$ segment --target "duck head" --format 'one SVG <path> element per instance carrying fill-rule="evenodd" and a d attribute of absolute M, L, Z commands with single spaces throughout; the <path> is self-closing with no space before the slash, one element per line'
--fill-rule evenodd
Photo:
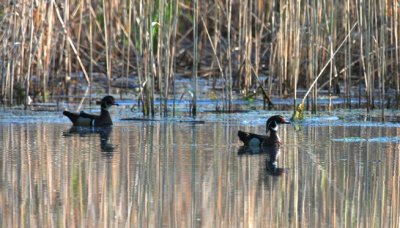
<path fill-rule="evenodd" d="M 114 105 L 118 106 L 118 103 L 116 103 L 114 98 L 115 97 L 107 95 L 109 96 L 105 96 L 101 101 L 100 104 L 102 109 L 104 109 L 108 110 L 112 105 Z"/>
<path fill-rule="evenodd" d="M 281 124 L 290 124 L 290 121 L 288 121 L 281 115 L 277 115 L 270 117 L 267 121 L 266 126 L 267 132 L 270 131 L 276 132 L 278 129 L 278 125 Z"/>

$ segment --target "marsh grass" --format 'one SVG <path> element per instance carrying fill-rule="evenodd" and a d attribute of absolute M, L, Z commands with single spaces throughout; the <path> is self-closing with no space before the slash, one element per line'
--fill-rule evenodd
<path fill-rule="evenodd" d="M 334 96 L 343 96 L 351 109 L 350 99 L 357 97 L 367 100 L 366 112 L 378 107 L 383 111 L 386 104 L 399 109 L 400 84 L 399 73 L 399 0 L 378 1 L 374 0 L 362 1 L 325 0 L 321 1 L 272 1 L 256 0 L 234 1 L 141 0 L 91 1 L 66 0 L 58 2 L 52 1 L 28 1 L 18 0 L 0 5 L 0 35 L 2 42 L 0 49 L 1 80 L 0 99 L 3 104 L 14 105 L 22 100 L 28 106 L 28 94 L 35 102 L 44 102 L 55 97 L 72 95 L 71 85 L 82 84 L 88 86 L 91 94 L 95 82 L 100 80 L 94 73 L 106 74 L 106 80 L 102 82 L 104 93 L 109 93 L 113 81 L 119 78 L 138 78 L 140 90 L 138 97 L 144 115 L 155 115 L 156 110 L 167 115 L 170 109 L 166 101 L 176 98 L 176 77 L 192 77 L 192 114 L 196 113 L 196 101 L 201 98 L 198 93 L 197 80 L 202 78 L 221 79 L 225 82 L 221 93 L 210 92 L 225 102 L 223 109 L 230 110 L 233 97 L 246 97 L 260 87 L 264 97 L 290 97 L 294 100 L 312 88 L 304 106 L 305 110 L 318 111 L 317 102 L 321 92 L 327 93 L 330 99 Z M 155 108 L 155 100 L 158 96 L 162 100 L 160 109 Z M 343 40 L 346 40 L 339 52 L 333 55 Z M 319 75 L 330 58 L 330 63 L 326 71 Z M 330 103 L 329 110 L 334 110 L 334 106 Z M 318 76 L 318 82 L 311 86 Z M 355 23 L 357 28 L 351 30 Z"/>

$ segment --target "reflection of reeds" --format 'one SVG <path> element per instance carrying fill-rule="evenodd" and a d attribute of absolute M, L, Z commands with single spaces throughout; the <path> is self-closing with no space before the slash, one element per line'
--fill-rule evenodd
<path fill-rule="evenodd" d="M 114 128 L 110 139 L 118 147 L 111 156 L 102 156 L 99 136 L 73 137 L 62 138 L 60 132 L 66 126 L 49 124 L 21 125 L 2 125 L 0 159 L 2 182 L 0 186 L 2 215 L 1 227 L 31 226 L 136 227 L 187 227 L 191 226 L 210 227 L 241 227 L 245 226 L 268 227 L 320 227 L 324 226 L 363 227 L 373 224 L 378 227 L 394 227 L 398 225 L 400 214 L 398 203 L 400 187 L 399 146 L 395 143 L 381 143 L 361 142 L 347 143 L 330 141 L 330 136 L 341 138 L 356 135 L 366 138 L 397 136 L 400 132 L 397 128 L 373 127 L 304 127 L 301 134 L 295 134 L 288 125 L 279 130 L 283 141 L 282 154 L 278 161 L 280 167 L 288 168 L 287 173 L 279 177 L 269 176 L 265 169 L 265 159 L 263 155 L 239 156 L 235 153 L 239 146 L 236 134 L 239 127 L 223 123 L 182 126 L 182 123 L 143 123 Z M 264 125 L 246 128 L 252 131 L 264 131 Z"/>
<path fill-rule="evenodd" d="M 379 1 L 356 1 L 352 2 L 340 0 L 320 1 L 265 1 L 261 0 L 229 1 L 209 1 L 163 0 L 117 1 L 109 2 L 102 0 L 81 2 L 76 0 L 66 0 L 59 4 L 52 1 L 17 1 L 12 4 L 3 4 L 0 9 L 2 43 L 0 61 L 2 68 L 0 75 L 0 100 L 9 104 L 26 100 L 29 93 L 35 100 L 46 101 L 50 96 L 69 95 L 75 93 L 67 89 L 73 84 L 85 83 L 93 87 L 94 82 L 100 80 L 93 73 L 103 72 L 106 78 L 102 85 L 108 94 L 113 79 L 138 77 L 140 90 L 138 97 L 145 115 L 154 115 L 157 109 L 153 106 L 156 98 L 161 98 L 160 113 L 168 113 L 167 100 L 174 97 L 176 75 L 193 76 L 191 91 L 194 95 L 192 113 L 196 112 L 196 100 L 201 98 L 195 76 L 220 78 L 223 82 L 221 92 L 216 98 L 225 100 L 225 109 L 229 109 L 234 90 L 242 91 L 246 95 L 259 87 L 258 78 L 263 78 L 268 85 L 268 96 L 289 96 L 295 98 L 309 88 L 329 58 L 333 59 L 310 94 L 307 104 L 308 109 L 315 111 L 317 98 L 322 91 L 332 97 L 340 88 L 349 105 L 351 97 L 359 96 L 367 99 L 367 110 L 374 108 L 379 100 L 381 104 L 396 100 L 390 104 L 399 106 L 400 87 L 399 70 L 399 12 L 398 1 L 391 0 Z M 333 56 L 346 34 L 351 34 L 342 50 Z M 354 24 L 359 25 L 354 31 L 349 32 Z M 82 73 L 84 80 L 79 79 Z"/>

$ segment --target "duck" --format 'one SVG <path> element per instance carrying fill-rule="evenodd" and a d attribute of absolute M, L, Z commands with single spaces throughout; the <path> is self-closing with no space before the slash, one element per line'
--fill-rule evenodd
<path fill-rule="evenodd" d="M 267 135 L 262 135 L 253 133 L 245 132 L 239 130 L 238 133 L 239 140 L 243 142 L 245 146 L 255 147 L 262 146 L 266 146 L 281 145 L 280 137 L 279 136 L 277 132 L 279 124 L 290 124 L 290 121 L 288 121 L 281 115 L 274 115 L 269 118 L 266 123 L 266 131 Z"/>
<path fill-rule="evenodd" d="M 100 115 L 96 115 L 87 113 L 83 111 L 79 113 L 72 112 L 68 111 L 64 111 L 63 114 L 64 115 L 70 119 L 70 120 L 73 124 L 73 126 L 86 126 L 97 127 L 108 126 L 113 125 L 113 124 L 109 111 L 110 107 L 114 105 L 118 106 L 118 103 L 116 103 L 114 97 L 109 95 L 104 97 L 103 97 L 100 103 L 101 110 Z"/>

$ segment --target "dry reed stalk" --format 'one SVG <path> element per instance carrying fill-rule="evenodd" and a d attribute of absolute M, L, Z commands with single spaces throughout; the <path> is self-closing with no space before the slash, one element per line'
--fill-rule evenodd
<path fill-rule="evenodd" d="M 154 106 L 152 100 L 154 81 L 152 76 L 153 70 L 152 68 L 153 64 L 152 45 L 153 38 L 151 17 L 152 13 L 152 8 L 150 3 L 145 0 L 140 0 L 138 9 L 135 7 L 134 11 L 137 11 L 135 17 L 138 24 L 139 30 L 137 34 L 138 38 L 139 36 L 138 52 L 141 57 L 137 58 L 139 81 L 141 89 L 140 92 L 140 100 L 141 102 L 143 115 L 148 116 L 151 114 L 154 115 Z"/>
<path fill-rule="evenodd" d="M 93 36 L 94 32 L 93 19 L 91 0 L 87 0 L 87 8 L 89 11 L 89 31 L 88 35 L 89 49 L 89 90 L 89 98 L 91 98 L 92 94 L 92 90 L 93 74 L 93 49 L 94 51 L 93 44 Z M 90 99 L 89 100 L 89 104 L 91 105 L 92 103 L 92 99 Z"/>
<path fill-rule="evenodd" d="M 155 103 L 154 105 L 155 97 L 155 79 L 157 75 L 156 70 L 156 65 L 154 53 L 154 34 L 152 17 L 155 13 L 154 4 L 149 0 L 146 2 L 148 9 L 147 7 L 149 17 L 147 19 L 146 17 L 147 23 L 147 28 L 149 32 L 149 37 L 147 47 L 148 47 L 149 61 L 149 74 L 147 75 L 149 80 L 150 80 L 150 92 L 149 96 L 150 110 L 151 116 L 155 116 Z"/>
<path fill-rule="evenodd" d="M 288 29 L 289 25 L 288 18 L 288 13 L 287 9 L 288 1 L 285 1 L 280 3 L 279 11 L 280 18 L 279 20 L 281 24 L 280 23 L 280 28 L 277 35 L 278 37 L 278 43 L 279 49 L 276 58 L 278 58 L 279 66 L 279 70 L 278 74 L 279 80 L 279 85 L 280 89 L 279 92 L 279 96 L 282 96 L 286 89 L 286 83 L 288 68 L 287 70 L 288 56 L 288 46 L 285 41 L 289 40 L 288 39 Z"/>
<path fill-rule="evenodd" d="M 165 101 L 164 106 L 164 115 L 167 115 L 168 111 L 168 103 L 170 87 L 170 80 L 173 73 L 172 71 L 173 67 L 172 66 L 174 62 L 174 56 L 175 58 L 173 51 L 174 45 L 171 41 L 173 30 L 172 25 L 173 27 L 173 17 L 174 13 L 173 12 L 174 7 L 172 2 L 166 2 L 167 5 L 168 3 L 168 8 L 165 8 L 166 12 L 165 20 L 167 25 L 166 29 L 164 33 L 164 43 L 165 47 L 164 52 L 165 59 L 164 74 L 165 79 L 164 80 L 164 97 Z"/>
<path fill-rule="evenodd" d="M 246 4 L 246 1 L 240 1 L 239 5 L 238 26 L 241 29 L 238 33 L 238 39 L 237 44 L 239 52 L 239 56 L 237 58 L 237 71 L 239 79 L 239 87 L 247 93 L 245 83 L 246 85 L 245 78 L 244 68 L 245 54 L 245 46 L 244 48 L 245 40 L 245 31 L 242 31 L 246 28 L 244 25 L 245 15 L 244 15 L 247 11 L 248 10 L 243 10 L 244 6 L 242 6 Z"/>
<path fill-rule="evenodd" d="M 53 52 L 52 47 L 51 49 L 54 39 L 54 33 L 53 28 L 54 30 L 54 24 L 55 20 L 53 19 L 54 17 L 54 1 L 50 1 L 50 2 L 47 7 L 48 16 L 47 17 L 47 31 L 45 31 L 45 45 L 43 48 L 44 55 L 43 66 L 44 77 L 49 81 L 50 81 L 52 75 L 50 75 L 51 71 L 50 69 L 52 68 L 51 63 L 53 56 Z M 58 94 L 56 93 L 60 93 L 60 91 L 55 91 L 53 87 L 53 93 Z M 78 43 L 78 47 L 80 46 Z M 51 89 L 50 87 L 49 90 Z"/>
<path fill-rule="evenodd" d="M 153 67 L 153 41 L 152 18 L 153 8 L 150 4 L 149 0 L 146 0 L 144 4 L 145 4 L 144 9 L 145 10 L 144 17 L 144 32 L 145 34 L 143 38 L 144 42 L 143 51 L 145 56 L 144 58 L 145 70 L 144 74 L 146 79 L 145 90 L 144 89 L 145 94 L 145 98 L 147 113 L 144 115 L 151 116 L 153 109 L 152 98 L 154 82 Z"/>
<path fill-rule="evenodd" d="M 130 28 L 133 27 L 133 38 L 134 37 L 136 41 L 132 47 L 134 51 L 140 58 L 139 57 L 135 58 L 137 67 L 137 72 L 139 84 L 139 88 L 138 107 L 142 106 L 142 110 L 144 115 L 144 99 L 143 90 L 145 85 L 143 84 L 144 82 L 143 76 L 144 68 L 142 63 L 143 57 L 143 52 L 142 48 L 136 48 L 138 47 L 136 46 L 141 47 L 143 43 L 142 37 L 143 31 L 143 25 L 141 9 L 142 9 L 142 1 L 143 0 L 139 1 L 139 10 L 136 4 L 132 4 L 132 19 L 129 19 L 134 21 L 133 26 L 131 24 Z"/>
<path fill-rule="evenodd" d="M 175 65 L 175 55 L 176 45 L 175 40 L 177 27 L 178 13 L 178 1 L 176 0 L 173 2 L 164 2 L 165 7 L 160 8 L 164 11 L 165 9 L 165 15 L 161 17 L 163 21 L 163 28 L 162 32 L 163 38 L 162 36 L 163 42 L 162 47 L 164 51 L 163 54 L 163 60 L 159 64 L 164 66 L 163 70 L 164 82 L 163 88 L 164 92 L 163 97 L 164 95 L 164 115 L 168 115 L 168 102 L 170 89 L 171 79 L 173 78 Z"/>
<path fill-rule="evenodd" d="M 371 19 L 368 11 L 368 7 L 370 4 L 370 0 L 368 0 L 368 3 L 364 2 L 365 1 L 360 1 L 360 21 L 363 23 L 360 26 L 361 34 L 360 39 L 360 43 L 364 43 L 366 45 L 360 45 L 362 46 L 360 55 L 363 65 L 364 76 L 366 92 L 367 102 L 367 108 L 366 110 L 369 114 L 371 109 L 372 105 L 373 95 L 373 91 L 370 90 L 373 86 L 372 75 L 371 53 L 371 38 L 372 40 L 371 33 Z"/>
<path fill-rule="evenodd" d="M 110 86 L 111 80 L 111 56 L 110 37 L 110 35 L 108 31 L 109 24 L 107 12 L 107 8 L 106 1 L 104 0 L 102 0 L 102 7 L 103 19 L 103 23 L 104 37 L 105 37 L 104 41 L 105 47 L 106 67 L 106 73 L 108 80 L 108 84 L 106 93 L 109 94 L 111 85 Z"/>
<path fill-rule="evenodd" d="M 379 38 L 380 44 L 378 48 L 382 51 L 378 52 L 380 53 L 380 57 L 381 63 L 379 68 L 382 69 L 378 72 L 380 72 L 380 87 L 381 91 L 380 95 L 381 109 L 381 120 L 384 121 L 385 119 L 385 88 L 386 72 L 386 68 L 387 64 L 386 63 L 386 31 L 385 33 L 387 21 L 386 18 L 386 0 L 383 0 L 378 2 L 382 4 L 380 6 L 381 12 L 381 18 L 380 22 L 383 23 L 378 27 L 379 29 Z"/>
<path fill-rule="evenodd" d="M 335 59 L 333 55 L 334 51 L 334 41 L 333 37 L 337 36 L 336 35 L 335 32 L 334 21 L 335 19 L 333 15 L 334 10 L 334 5 L 333 0 L 331 0 L 330 3 L 331 8 L 331 12 L 329 18 L 329 26 L 328 24 L 328 20 L 326 20 L 327 27 L 327 31 L 329 31 L 329 36 L 328 34 L 329 40 L 329 50 L 330 56 L 332 59 L 330 66 L 329 79 L 329 85 L 328 89 L 329 99 L 328 112 L 331 113 L 332 111 L 332 80 L 334 72 L 335 68 Z M 325 18 L 329 17 L 325 14 Z"/>
<path fill-rule="evenodd" d="M 7 53 L 7 55 L 11 55 L 12 56 L 7 56 L 12 60 L 8 63 L 7 67 L 6 76 L 6 82 L 9 86 L 9 88 L 7 88 L 10 106 L 13 106 L 14 84 L 15 66 L 18 62 L 17 58 L 14 54 L 14 52 L 12 48 L 11 53 Z M 12 23 L 16 23 L 11 27 L 11 44 L 8 45 L 14 46 L 17 42 L 18 20 L 17 22 L 18 16 L 18 15 L 15 4 L 12 8 Z M 29 16 L 31 22 L 32 20 L 33 16 L 32 8 L 33 10 L 33 3 L 32 5 L 29 9 Z M 24 15 L 23 15 L 20 23 L 22 24 L 23 22 L 27 25 L 30 21 L 25 19 L 26 14 Z M 25 11 L 27 7 L 23 5 L 23 12 Z M 22 37 L 24 37 L 26 33 L 21 33 Z M 7 32 L 10 33 L 10 31 Z"/>
<path fill-rule="evenodd" d="M 315 45 L 313 41 L 314 36 L 313 35 L 314 30 L 314 26 L 308 26 L 306 34 L 306 36 L 309 41 L 308 44 L 306 41 L 305 45 L 307 46 L 307 50 L 308 50 L 305 55 L 306 56 L 308 60 L 305 68 L 305 73 L 304 77 L 305 77 L 304 82 L 307 87 L 309 87 L 313 74 L 312 75 L 313 69 L 313 64 L 314 60 L 313 56 L 315 47 L 314 48 Z M 311 7 L 307 7 L 305 11 L 305 13 L 307 17 L 306 23 L 312 25 L 314 21 L 313 13 L 314 13 L 313 9 L 315 8 Z"/>
<path fill-rule="evenodd" d="M 198 56 L 198 22 L 199 14 L 198 9 L 199 11 L 199 5 L 198 0 L 194 0 L 193 3 L 193 65 L 192 74 L 193 86 L 192 111 L 192 115 L 196 117 L 197 111 L 197 87 L 198 67 L 198 61 L 199 63 Z"/>
<path fill-rule="evenodd" d="M 243 6 L 244 14 L 244 19 L 243 24 L 245 37 L 244 38 L 244 46 L 245 50 L 244 55 L 245 56 L 244 63 L 244 67 L 245 73 L 244 71 L 245 82 L 244 87 L 245 85 L 245 91 L 247 91 L 248 92 L 252 84 L 252 70 L 251 72 L 252 64 L 252 47 L 253 43 L 252 26 L 252 8 L 253 6 L 250 0 L 244 0 L 244 8 Z"/>
<path fill-rule="evenodd" d="M 32 65 L 33 52 L 32 54 L 33 46 L 33 35 L 34 31 L 33 18 L 33 10 L 34 4 L 32 4 L 30 9 L 29 12 L 29 17 L 31 18 L 30 23 L 30 29 L 29 50 L 28 65 L 27 70 L 26 81 L 25 96 L 26 94 L 25 102 L 26 106 L 24 107 L 27 107 L 29 100 L 28 98 L 29 96 L 30 80 Z M 12 99 L 11 102 L 10 104 L 12 104 Z"/>
<path fill-rule="evenodd" d="M 170 73 L 169 71 L 171 63 L 171 44 L 170 39 L 171 35 L 171 21 L 172 19 L 169 11 L 171 6 L 169 4 L 171 3 L 169 3 L 164 0 L 163 0 L 159 2 L 163 4 L 161 4 L 159 10 L 163 13 L 160 13 L 160 18 L 162 19 L 163 25 L 161 28 L 160 36 L 162 35 L 163 46 L 162 46 L 164 51 L 163 54 L 163 74 L 162 74 L 164 78 L 163 81 L 164 82 L 163 86 L 163 90 L 162 92 L 160 88 L 160 93 L 163 92 L 162 94 L 164 98 L 164 107 L 163 111 L 164 116 L 166 116 L 168 112 L 168 105 L 169 83 Z M 162 66 L 162 62 L 158 64 Z"/>
<path fill-rule="evenodd" d="M 228 110 L 231 110 L 232 89 L 233 84 L 232 71 L 232 38 L 231 40 L 232 33 L 231 29 L 232 23 L 232 6 L 233 2 L 231 1 L 227 1 L 226 4 L 225 8 L 227 13 L 227 23 L 228 21 L 227 28 L 227 63 L 228 61 L 227 73 L 223 72 L 226 78 L 228 78 L 229 84 L 229 99 Z"/>
<path fill-rule="evenodd" d="M 352 44 L 352 39 L 347 39 L 347 49 L 345 49 L 346 53 L 345 54 L 345 64 L 346 62 L 347 69 L 344 74 L 345 98 L 346 98 L 347 108 L 351 108 L 351 87 L 352 79 L 351 81 L 352 73 Z M 351 21 L 350 23 L 351 18 L 351 14 L 350 1 L 348 1 L 346 5 L 345 12 L 345 22 L 346 24 L 345 29 L 346 35 L 348 32 L 351 28 Z"/>
<path fill-rule="evenodd" d="M 79 7 L 77 7 L 78 15 L 79 13 L 78 19 L 76 44 L 77 49 L 77 53 L 79 53 L 81 52 L 82 40 L 82 36 L 81 36 L 83 32 L 82 28 L 83 20 L 83 13 L 86 9 L 85 8 L 85 1 L 81 1 L 77 4 L 79 4 Z M 79 72 L 79 64 L 74 64 L 74 71 Z M 89 74 L 91 74 L 90 71 Z"/>
<path fill-rule="evenodd" d="M 124 4 L 128 6 L 127 13 L 125 9 L 124 12 L 124 26 L 128 27 L 127 28 L 126 30 L 127 30 L 125 39 L 127 40 L 125 47 L 125 56 L 125 70 L 126 86 L 128 89 L 128 83 L 130 71 L 131 47 L 132 27 L 132 14 L 133 6 L 132 1 L 128 1 L 129 3 L 124 2 L 126 3 Z"/>
<path fill-rule="evenodd" d="M 345 83 L 345 97 L 350 108 L 351 90 L 352 86 L 363 85 L 360 89 L 366 89 L 359 98 L 367 96 L 368 110 L 374 107 L 374 96 L 378 96 L 378 88 L 381 102 L 389 91 L 395 91 L 397 98 L 400 94 L 398 35 L 399 31 L 398 1 L 390 1 L 380 2 L 371 0 L 351 2 L 335 1 L 318 1 L 304 2 L 247 0 L 238 1 L 197 2 L 204 22 L 196 25 L 205 24 L 208 30 L 208 36 L 203 29 L 201 34 L 196 35 L 202 39 L 198 45 L 197 62 L 208 63 L 206 56 L 212 56 L 211 69 L 218 64 L 216 59 L 223 65 L 225 60 L 228 62 L 224 74 L 228 87 L 234 79 L 239 90 L 246 91 L 258 84 L 252 74 L 260 75 L 263 57 L 269 58 L 269 93 L 275 93 L 280 96 L 295 93 L 300 88 L 309 87 L 326 60 L 344 34 L 348 32 L 356 16 L 361 28 L 354 40 L 349 42 L 343 58 L 337 57 L 330 66 L 330 73 L 323 77 L 330 90 L 338 81 Z M 192 18 L 193 6 L 188 7 L 189 2 L 175 2 L 184 9 L 176 14 L 177 21 L 173 23 L 166 15 L 171 15 L 174 10 L 168 6 L 175 3 L 164 0 L 153 2 L 143 0 L 137 1 L 118 0 L 110 2 L 99 0 L 83 3 L 75 0 L 64 0 L 57 4 L 53 1 L 34 1 L 37 5 L 30 18 L 28 13 L 33 3 L 20 1 L 15 4 L 5 5 L 1 13 L 8 16 L 0 16 L 2 21 L 0 33 L 3 41 L 1 58 L 4 68 L 1 78 L 1 96 L 12 103 L 17 99 L 18 87 L 22 87 L 24 95 L 42 92 L 43 98 L 47 99 L 48 91 L 56 92 L 51 86 L 57 77 L 64 74 L 67 81 L 78 71 L 89 69 L 88 74 L 98 71 L 106 71 L 108 88 L 114 73 L 119 72 L 117 65 L 124 63 L 122 75 L 127 77 L 132 66 L 137 68 L 140 84 L 146 86 L 147 93 L 143 98 L 148 99 L 150 112 L 154 113 L 154 101 L 155 93 L 159 93 L 162 98 L 165 113 L 169 87 L 174 85 L 173 72 L 183 70 L 174 66 L 175 58 L 175 46 L 185 49 L 185 44 L 181 41 L 194 41 L 188 36 L 194 29 Z M 341 67 L 345 64 L 346 73 L 336 78 L 336 65 Z M 233 88 L 227 88 L 223 95 L 229 106 L 229 102 Z M 315 86 L 312 91 L 313 111 L 317 100 L 318 91 Z M 157 35 L 154 31 L 153 21 L 162 24 Z M 39 82 L 34 89 L 31 76 L 37 76 Z M 207 43 L 207 36 L 212 37 L 212 47 L 200 44 Z M 277 90 L 272 90 L 274 77 L 278 78 L 276 85 Z M 176 34 L 175 45 L 171 43 L 172 32 Z M 84 73 L 89 85 L 94 79 Z M 30 31 L 32 23 L 34 27 L 32 38 L 26 31 Z M 126 38 L 121 39 L 121 27 L 124 31 Z M 60 22 L 63 27 L 62 31 L 56 29 Z M 352 74 L 352 70 L 359 70 L 360 74 Z M 339 17 L 343 18 L 342 23 L 337 23 Z M 222 20 L 227 20 L 229 25 L 224 24 Z M 60 13 L 52 12 L 58 8 Z M 238 55 L 232 50 L 239 50 Z M 32 59 L 29 65 L 29 54 Z M 399 99 L 395 99 L 398 107 Z"/>
<path fill-rule="evenodd" d="M 14 105 L 13 104 L 14 86 L 14 74 L 22 73 L 14 66 L 22 62 L 23 64 L 23 59 L 24 53 L 22 45 L 26 45 L 25 44 L 25 39 L 20 43 L 21 46 L 18 47 L 17 42 L 17 36 L 20 35 L 23 37 L 25 37 L 25 33 L 19 34 L 17 24 L 24 22 L 24 25 L 28 25 L 25 18 L 27 14 L 26 11 L 26 5 L 22 6 L 22 12 L 25 13 L 18 22 L 18 14 L 15 3 L 11 10 L 12 17 L 11 21 L 14 25 L 9 27 L 7 30 L 6 37 L 11 37 L 11 43 L 5 43 L 13 47 L 11 51 L 7 49 L 4 58 L 9 57 L 10 61 L 7 63 L 6 72 L 6 79 L 5 98 L 8 98 L 10 106 Z M 21 57 L 19 62 L 16 55 L 13 55 L 19 52 Z"/>
<path fill-rule="evenodd" d="M 166 108 L 165 104 L 166 100 L 164 89 L 165 88 L 163 82 L 165 78 L 165 73 L 164 68 L 167 64 L 165 61 L 166 56 L 163 53 L 163 48 L 168 49 L 168 47 L 164 45 L 164 32 L 167 28 L 166 29 L 167 24 L 166 24 L 164 16 L 165 2 L 164 0 L 159 0 L 157 5 L 156 3 L 155 6 L 158 7 L 154 9 L 154 17 L 152 20 L 152 30 L 156 33 L 151 36 L 157 40 L 152 42 L 154 48 L 154 44 L 157 43 L 157 48 L 155 56 L 154 78 L 157 78 L 157 82 L 156 89 L 157 87 L 162 98 L 160 110 L 159 108 L 160 115 Z M 161 108 L 163 105 L 165 109 Z"/>
<path fill-rule="evenodd" d="M 72 60 L 71 53 L 71 48 L 68 44 L 68 38 L 70 35 L 70 30 L 65 26 L 69 25 L 70 12 L 69 7 L 70 5 L 68 0 L 64 0 L 62 15 L 62 16 L 59 8 L 56 3 L 55 6 L 57 17 L 58 17 L 64 31 L 64 34 L 62 34 L 62 45 L 61 49 L 64 53 L 60 55 L 59 61 L 61 66 L 64 66 L 64 81 L 66 82 L 71 80 L 72 78 L 72 69 L 71 65 Z"/>
<path fill-rule="evenodd" d="M 264 4 L 265 4 L 264 0 L 260 0 L 256 1 L 255 6 L 256 6 L 254 10 L 255 11 L 254 20 L 253 20 L 255 25 L 254 40 L 254 67 L 252 67 L 252 69 L 258 81 L 259 71 L 260 67 L 261 69 L 261 64 L 262 50 L 261 51 L 262 45 L 262 39 L 263 33 L 266 31 L 264 30 L 265 26 L 264 23 L 266 14 L 264 10 L 265 9 Z M 264 97 L 264 110 L 266 107 L 266 97 Z M 262 88 L 264 92 L 265 92 L 264 88 Z"/>
<path fill-rule="evenodd" d="M 176 39 L 177 37 L 178 24 L 179 6 L 180 3 L 179 0 L 174 0 L 174 4 L 173 2 L 174 8 L 173 24 L 172 41 L 173 43 L 172 48 L 172 52 L 171 61 L 174 63 L 169 66 L 171 66 L 170 70 L 171 74 L 172 84 L 171 86 L 173 99 L 173 116 L 175 116 L 175 102 L 176 98 L 175 83 L 176 61 L 175 55 L 176 51 L 177 43 Z"/>
<path fill-rule="evenodd" d="M 255 11 L 254 16 L 254 25 L 255 29 L 254 36 L 254 71 L 257 76 L 259 75 L 260 62 L 261 44 L 261 37 L 263 32 L 263 28 L 264 28 L 262 24 L 264 14 L 263 5 L 263 0 L 257 0 L 255 3 L 256 6 L 254 10 Z"/>
<path fill-rule="evenodd" d="M 300 21 L 301 23 L 301 16 L 300 12 L 301 8 L 301 2 L 296 2 L 298 3 L 293 3 L 292 8 L 292 12 L 294 16 L 294 22 L 293 20 L 291 24 L 293 27 L 293 32 L 294 30 L 293 39 L 293 54 L 294 58 L 293 61 L 294 63 L 291 72 L 293 72 L 293 80 L 292 84 L 294 91 L 294 108 L 296 107 L 297 91 L 297 84 L 299 75 L 300 67 L 300 51 L 301 39 L 300 34 L 301 26 Z"/>
<path fill-rule="evenodd" d="M 392 1 L 392 7 L 389 7 L 393 9 L 392 18 L 392 22 L 391 24 L 393 29 L 392 32 L 393 42 L 395 47 L 394 52 L 394 63 L 398 63 L 392 68 L 396 70 L 394 70 L 394 74 L 398 76 L 394 78 L 396 78 L 395 80 L 395 84 L 396 96 L 395 95 L 396 103 L 396 108 L 399 109 L 400 107 L 400 76 L 399 78 L 400 72 L 400 65 L 399 67 L 400 57 L 399 38 L 400 24 L 399 22 L 400 18 L 399 14 L 399 10 L 396 10 L 399 3 L 396 1 Z"/>
<path fill-rule="evenodd" d="M 308 82 L 307 86 L 310 88 L 311 84 L 315 79 L 315 75 L 317 75 L 319 65 L 319 61 L 318 57 L 320 54 L 320 45 L 318 24 L 320 17 L 319 19 L 319 14 L 317 9 L 319 9 L 318 1 L 313 1 L 312 4 L 312 24 L 313 26 L 311 43 L 312 47 L 312 54 L 311 65 L 311 69 L 309 73 Z M 314 89 L 312 95 L 313 99 L 312 100 L 312 106 L 316 105 L 315 104 L 314 99 L 316 96 L 316 89 Z M 314 110 L 313 106 L 311 110 Z"/>

